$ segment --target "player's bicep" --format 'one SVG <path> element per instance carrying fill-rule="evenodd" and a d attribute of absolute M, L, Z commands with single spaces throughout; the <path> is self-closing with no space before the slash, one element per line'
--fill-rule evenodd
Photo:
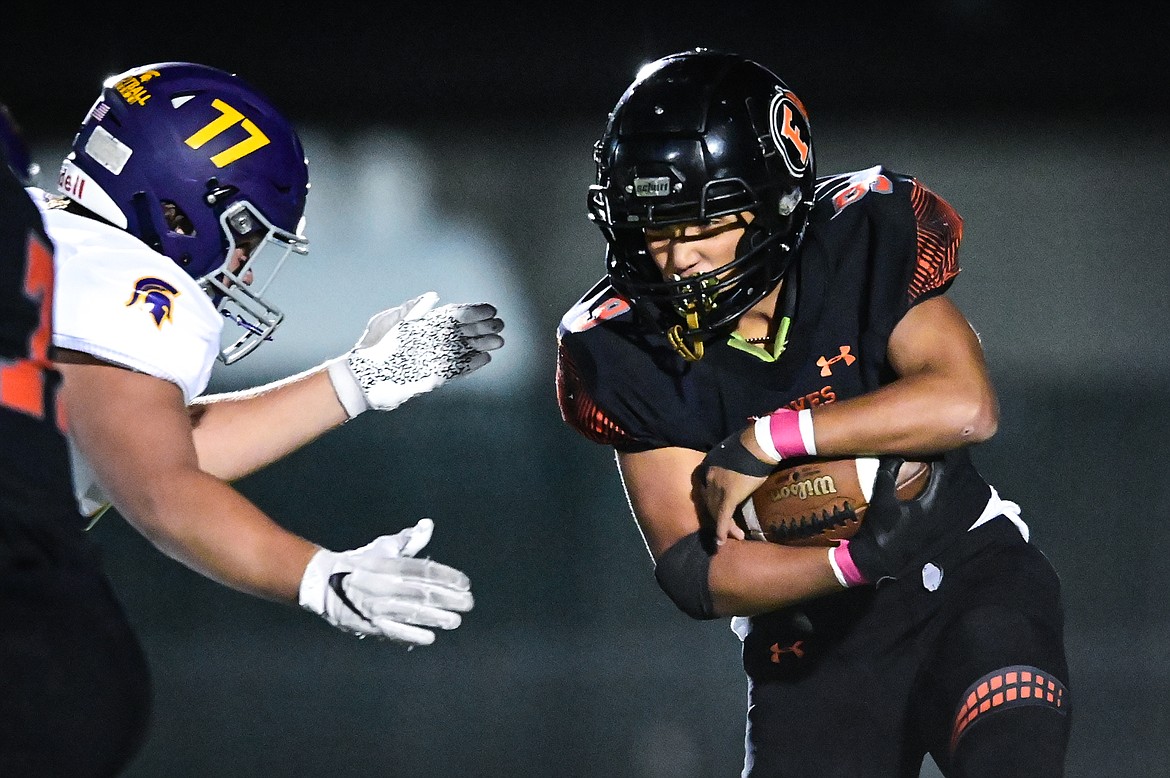
<path fill-rule="evenodd" d="M 116 504 L 135 515 L 155 514 L 153 502 L 162 497 L 156 485 L 168 482 L 168 477 L 175 473 L 199 469 L 191 438 L 190 424 L 181 389 L 168 381 L 94 360 L 83 361 L 58 358 L 57 364 L 63 376 L 61 395 L 69 434 Z"/>
<path fill-rule="evenodd" d="M 888 343 L 888 359 L 899 376 L 912 375 L 928 371 L 951 374 L 970 380 L 982 382 L 988 381 L 985 359 L 978 336 L 968 321 L 950 299 L 945 296 L 938 296 L 925 301 L 911 308 L 893 330 Z"/>
<path fill-rule="evenodd" d="M 978 336 L 968 321 L 953 303 L 943 295 L 915 305 L 893 331 L 889 341 L 888 358 L 895 371 L 923 393 L 933 398 L 934 412 L 940 416 L 940 425 L 957 433 L 956 443 L 977 442 L 991 438 L 998 426 L 998 401 Z"/>
<path fill-rule="evenodd" d="M 700 529 L 700 518 L 694 495 L 692 474 L 703 458 L 702 452 L 676 447 L 671 447 L 631 453 L 619 452 L 617 456 L 618 466 L 629 503 L 651 554 L 655 559 L 682 538 Z"/>

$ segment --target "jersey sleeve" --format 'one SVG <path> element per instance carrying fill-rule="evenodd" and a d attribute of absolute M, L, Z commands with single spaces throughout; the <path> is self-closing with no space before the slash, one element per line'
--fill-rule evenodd
<path fill-rule="evenodd" d="M 178 384 L 188 404 L 206 388 L 218 348 L 222 325 L 208 296 L 173 263 L 154 261 L 153 253 L 95 249 L 58 258 L 53 342 L 56 347 L 76 350 Z"/>
<path fill-rule="evenodd" d="M 918 181 L 911 181 L 910 203 L 916 226 L 914 268 L 906 290 L 906 300 L 909 306 L 944 292 L 959 273 L 958 252 L 963 230 L 963 220 L 951 205 Z"/>
<path fill-rule="evenodd" d="M 641 448 L 636 438 L 615 419 L 599 406 L 590 387 L 588 377 L 584 375 L 562 339 L 558 344 L 556 371 L 556 390 L 559 409 L 564 422 L 587 439 L 600 444 L 612 446 L 620 450 L 627 450 Z"/>
<path fill-rule="evenodd" d="M 868 240 L 862 261 L 867 264 L 868 288 L 865 294 L 869 301 L 865 315 L 868 334 L 884 344 L 895 326 L 913 306 L 947 291 L 960 271 L 958 256 L 963 226 L 962 219 L 951 205 L 913 177 L 882 171 L 893 183 L 891 196 L 868 196 L 864 230 Z M 850 250 L 849 256 L 859 256 Z"/>
<path fill-rule="evenodd" d="M 77 522 L 77 505 L 73 499 L 70 466 L 65 438 L 57 421 L 56 391 L 60 377 L 48 359 L 53 291 L 53 253 L 34 202 L 4 165 L 0 163 L 0 526 L 11 517 L 20 520 L 36 519 L 67 526 Z M 12 548 L 6 536 L 0 543 L 8 551 Z"/>
<path fill-rule="evenodd" d="M 628 327 L 631 311 L 629 303 L 604 284 L 599 284 L 565 314 L 557 332 L 556 395 L 561 416 L 565 423 L 587 439 L 626 452 L 646 450 L 671 445 L 657 433 L 661 404 L 655 403 L 654 374 L 646 371 L 643 363 L 644 355 L 614 331 L 613 326 Z"/>
<path fill-rule="evenodd" d="M 884 353 L 894 330 L 909 311 L 918 304 L 945 293 L 959 273 L 958 252 L 962 234 L 962 221 L 956 211 L 944 200 L 914 178 L 901 176 L 896 191 L 900 196 L 881 201 L 885 207 L 874 223 L 876 239 L 873 245 L 874 258 L 868 295 L 870 303 L 864 314 L 862 345 L 875 353 Z"/>
<path fill-rule="evenodd" d="M 846 307 L 858 317 L 860 346 L 878 357 L 874 364 L 880 363 L 892 332 L 911 308 L 948 290 L 960 272 L 959 254 L 964 222 L 951 205 L 917 179 L 880 166 L 819 179 L 817 201 L 812 223 L 814 256 L 822 258 L 814 268 L 824 271 L 831 305 Z"/>

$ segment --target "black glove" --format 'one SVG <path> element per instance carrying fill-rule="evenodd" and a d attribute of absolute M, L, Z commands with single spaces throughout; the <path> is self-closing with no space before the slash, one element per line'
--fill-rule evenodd
<path fill-rule="evenodd" d="M 897 578 L 929 561 L 966 532 L 978 516 L 970 513 L 970 506 L 986 504 L 990 488 L 971 466 L 966 449 L 957 449 L 930 461 L 931 469 L 925 489 L 913 500 L 901 501 L 896 496 L 896 477 L 904 460 L 896 457 L 881 457 L 870 501 L 861 524 L 853 538 L 830 550 L 830 561 L 842 585 L 849 586 L 878 582 L 884 578 Z"/>
<path fill-rule="evenodd" d="M 927 523 L 921 507 L 914 501 L 903 503 L 896 497 L 896 476 L 904 461 L 894 457 L 884 457 L 880 461 L 873 487 L 870 501 L 865 511 L 864 518 L 856 534 L 841 548 L 863 580 L 855 583 L 876 583 L 885 577 L 896 578 L 922 547 L 923 525 Z"/>
<path fill-rule="evenodd" d="M 878 583 L 885 578 L 897 578 L 931 558 L 966 530 L 968 523 L 956 515 L 949 515 L 939 498 L 940 486 L 947 477 L 947 465 L 940 459 L 933 462 L 926 487 L 915 499 L 904 501 L 898 499 L 896 491 L 897 475 L 905 460 L 897 457 L 881 457 L 869 503 L 858 531 L 848 543 L 834 550 L 840 554 L 836 559 L 845 571 L 850 563 L 861 580 L 850 580 L 850 574 L 845 575 L 847 585 L 858 583 Z"/>

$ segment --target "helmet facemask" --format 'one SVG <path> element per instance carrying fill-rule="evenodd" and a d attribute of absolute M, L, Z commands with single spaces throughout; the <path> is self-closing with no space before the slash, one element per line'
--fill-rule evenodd
<path fill-rule="evenodd" d="M 608 255 L 611 279 L 616 289 L 643 308 L 651 307 L 660 322 L 664 320 L 661 313 L 667 310 L 677 319 L 662 326 L 674 350 L 691 362 L 703 358 L 703 341 L 726 335 L 734 328 L 741 316 L 772 291 L 782 279 L 793 256 L 793 242 L 783 242 L 786 235 L 783 231 L 765 231 L 753 223 L 745 226 L 743 236 L 736 246 L 736 257 L 729 263 L 708 272 L 686 277 L 675 276 L 660 281 L 620 280 L 622 262 L 612 250 Z"/>
<path fill-rule="evenodd" d="M 787 196 L 785 207 L 793 209 L 783 216 L 756 198 L 757 206 L 730 211 L 736 214 L 753 213 L 753 220 L 740 219 L 738 226 L 745 231 L 737 244 L 734 260 L 716 269 L 687 277 L 663 278 L 647 247 L 645 233 L 646 227 L 658 227 L 673 223 L 700 222 L 728 214 L 701 203 L 698 210 L 702 217 L 648 224 L 642 227 L 602 230 L 610 243 L 607 259 L 608 272 L 616 289 L 628 297 L 659 323 L 674 348 L 690 362 L 703 357 L 703 341 L 727 333 L 744 313 L 776 287 L 787 268 L 795 246 L 800 243 L 811 202 L 802 200 L 797 189 Z M 791 232 L 794 219 L 800 224 L 794 237 Z"/>
<path fill-rule="evenodd" d="M 226 208 L 218 219 L 226 237 L 227 253 L 223 266 L 198 281 L 211 298 L 222 315 L 243 330 L 233 341 L 221 349 L 219 359 L 225 364 L 231 364 L 248 355 L 262 343 L 272 339 L 272 334 L 284 318 L 284 314 L 263 297 L 290 253 L 308 254 L 308 242 L 305 237 L 282 230 L 271 223 L 248 201 L 237 201 Z M 237 260 L 237 249 L 244 250 L 243 262 Z M 235 333 L 227 329 L 228 339 Z"/>

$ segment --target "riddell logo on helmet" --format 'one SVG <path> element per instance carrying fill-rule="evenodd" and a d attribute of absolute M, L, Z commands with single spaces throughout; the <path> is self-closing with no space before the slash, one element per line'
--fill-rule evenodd
<path fill-rule="evenodd" d="M 64 168 L 59 172 L 58 181 L 58 186 L 61 192 L 77 200 L 82 198 L 86 183 L 88 179 L 82 175 L 80 171 L 75 167 L 70 170 Z"/>

